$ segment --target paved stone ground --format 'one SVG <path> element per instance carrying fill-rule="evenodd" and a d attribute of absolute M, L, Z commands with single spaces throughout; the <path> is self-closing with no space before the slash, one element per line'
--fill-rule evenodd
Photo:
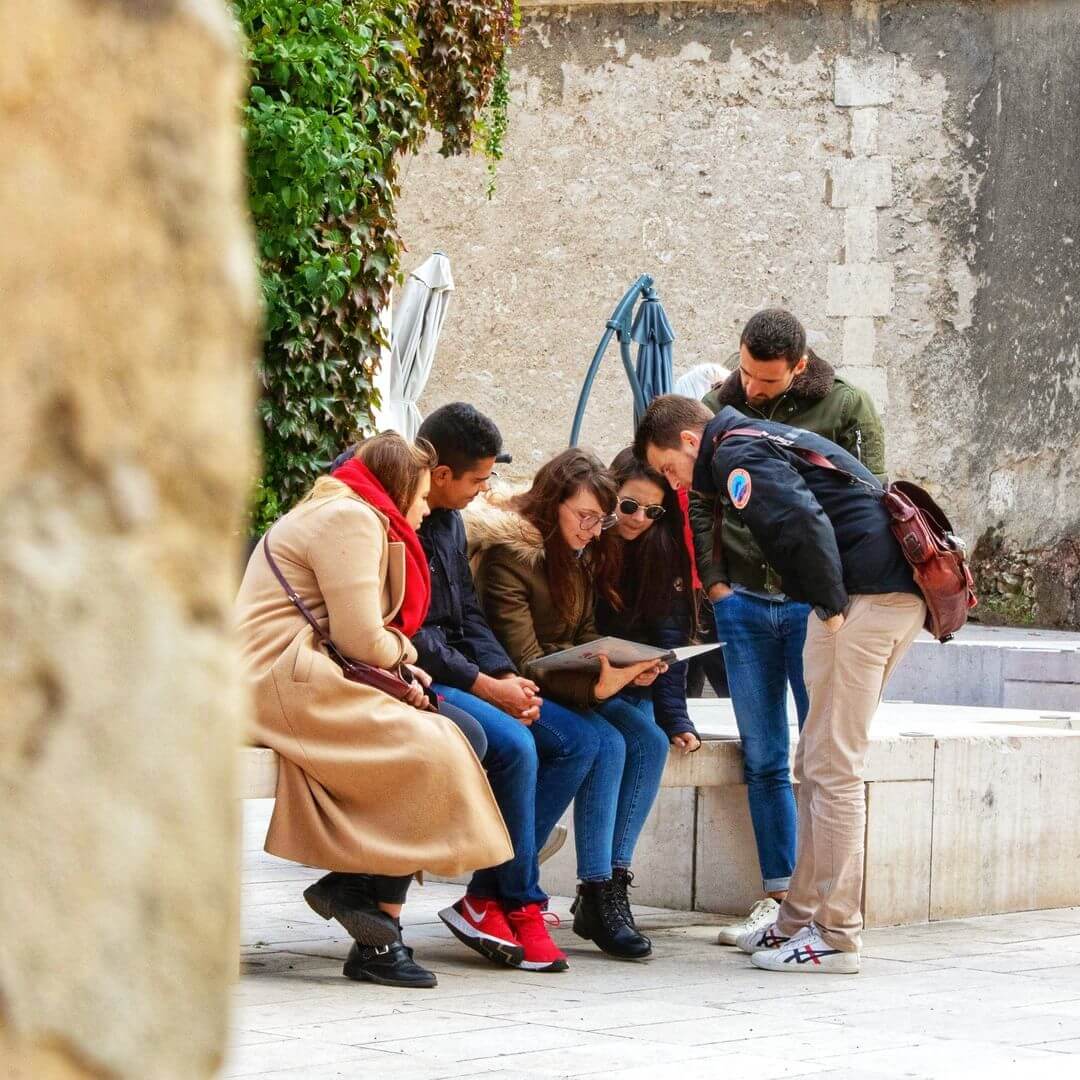
<path fill-rule="evenodd" d="M 923 1078 L 1074 1077 L 1080 1075 L 1080 907 L 869 932 L 860 976 L 775 976 L 754 970 L 742 954 L 711 943 L 722 917 L 644 909 L 640 922 L 654 940 L 655 958 L 647 963 L 610 961 L 565 928 L 555 934 L 572 961 L 568 973 L 542 975 L 495 968 L 459 945 L 437 919 L 437 911 L 458 896 L 458 887 L 435 884 L 414 888 L 406 912 L 406 940 L 439 976 L 438 989 L 406 992 L 347 981 L 339 973 L 350 941 L 308 909 L 299 894 L 319 873 L 278 860 L 260 851 L 270 803 L 249 801 L 245 807 L 242 958 L 229 1056 L 222 1075 L 285 1080 L 340 1078 L 431 1080 L 458 1077 L 512 1080 L 616 1074 L 620 1080 L 810 1077 L 837 1080 L 913 1077 Z M 551 905 L 568 926 L 568 899 L 558 897 Z"/>

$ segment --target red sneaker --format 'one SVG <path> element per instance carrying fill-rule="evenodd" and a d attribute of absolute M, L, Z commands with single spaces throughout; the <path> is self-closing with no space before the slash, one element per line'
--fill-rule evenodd
<path fill-rule="evenodd" d="M 453 905 L 439 912 L 439 917 L 461 942 L 493 961 L 518 966 L 524 958 L 525 950 L 514 934 L 500 905 L 496 900 L 467 895 Z"/>
<path fill-rule="evenodd" d="M 548 924 L 559 926 L 559 919 L 557 915 L 542 910 L 538 904 L 534 903 L 507 912 L 507 917 L 518 940 L 524 948 L 524 957 L 516 966 L 524 969 L 547 972 L 564 971 L 568 968 L 566 956 L 554 943 L 548 932 Z"/>

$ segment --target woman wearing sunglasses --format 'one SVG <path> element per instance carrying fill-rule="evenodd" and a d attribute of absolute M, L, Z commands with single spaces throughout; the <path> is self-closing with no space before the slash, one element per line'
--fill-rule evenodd
<path fill-rule="evenodd" d="M 684 535 L 683 516 L 678 497 L 661 476 L 635 458 L 632 448 L 623 449 L 609 467 L 618 488 L 616 507 L 617 523 L 612 531 L 622 543 L 617 605 L 599 596 L 597 618 L 600 632 L 671 650 L 686 645 L 696 633 L 696 598 L 693 586 L 689 551 Z M 697 750 L 701 742 L 687 709 L 687 663 L 678 663 L 660 675 L 649 690 L 628 689 L 627 695 L 651 696 L 656 721 L 674 747 L 685 753 Z"/>
<path fill-rule="evenodd" d="M 477 590 L 491 626 L 521 674 L 539 683 L 545 709 L 558 708 L 595 732 L 598 746 L 595 762 L 576 792 L 537 792 L 536 837 L 546 837 L 573 798 L 579 886 L 573 909 L 575 932 L 616 957 L 641 958 L 651 954 L 651 943 L 635 927 L 628 899 L 631 863 L 637 839 L 656 797 L 667 756 L 668 738 L 654 723 L 651 700 L 625 694 L 629 686 L 648 687 L 666 667 L 651 661 L 616 669 L 603 658 L 599 674 L 533 671 L 532 665 L 539 657 L 597 639 L 595 608 L 597 593 L 615 603 L 620 543 L 610 530 L 615 526 L 616 485 L 596 457 L 572 447 L 540 468 L 528 490 L 503 503 L 479 499 L 464 513 L 471 548 L 477 559 Z"/>

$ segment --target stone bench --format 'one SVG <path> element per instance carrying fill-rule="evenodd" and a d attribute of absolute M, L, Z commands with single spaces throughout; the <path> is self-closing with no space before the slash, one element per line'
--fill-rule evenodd
<path fill-rule="evenodd" d="M 875 719 L 866 771 L 867 818 L 864 910 L 869 927 L 1080 904 L 1080 802 L 1074 792 L 1080 772 L 1080 714 L 917 705 L 886 702 Z M 759 871 L 750 823 L 737 732 L 729 701 L 704 700 L 692 703 L 692 713 L 705 741 L 699 753 L 669 758 L 659 798 L 640 841 L 634 868 L 641 886 L 634 895 L 641 904 L 714 912 L 744 912 L 758 896 Z M 275 753 L 261 747 L 240 750 L 240 794 L 247 799 L 274 796 L 277 768 Z M 576 882 L 572 841 L 544 866 L 543 887 L 555 894 L 572 894 Z"/>

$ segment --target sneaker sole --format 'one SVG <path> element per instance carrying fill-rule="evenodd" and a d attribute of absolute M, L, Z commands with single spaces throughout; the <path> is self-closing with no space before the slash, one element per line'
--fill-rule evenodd
<path fill-rule="evenodd" d="M 484 957 L 494 962 L 519 968 L 524 960 L 524 949 L 519 945 L 514 945 L 478 931 L 451 907 L 439 912 L 439 917 L 458 940 Z"/>
<path fill-rule="evenodd" d="M 318 891 L 314 885 L 304 891 L 303 897 L 310 908 L 327 921 L 336 920 L 358 944 L 376 947 L 389 946 L 398 940 L 398 932 L 389 916 L 378 913 L 354 909 L 339 909 L 330 898 Z"/>
<path fill-rule="evenodd" d="M 569 967 L 567 960 L 559 960 L 548 962 L 522 960 L 519 964 L 513 965 L 521 969 L 539 972 L 560 972 L 567 971 Z"/>
<path fill-rule="evenodd" d="M 853 968 L 845 969 L 827 967 L 823 964 L 816 966 L 808 964 L 799 965 L 767 966 L 757 962 L 758 953 L 751 956 L 751 963 L 760 970 L 783 974 L 841 975 L 858 975 L 861 968 L 857 959 Z M 771 958 L 775 955 L 776 950 L 764 950 L 764 955 Z"/>
<path fill-rule="evenodd" d="M 566 826 L 556 825 L 538 854 L 538 863 L 543 864 L 557 853 L 565 844 L 568 834 Z"/>

